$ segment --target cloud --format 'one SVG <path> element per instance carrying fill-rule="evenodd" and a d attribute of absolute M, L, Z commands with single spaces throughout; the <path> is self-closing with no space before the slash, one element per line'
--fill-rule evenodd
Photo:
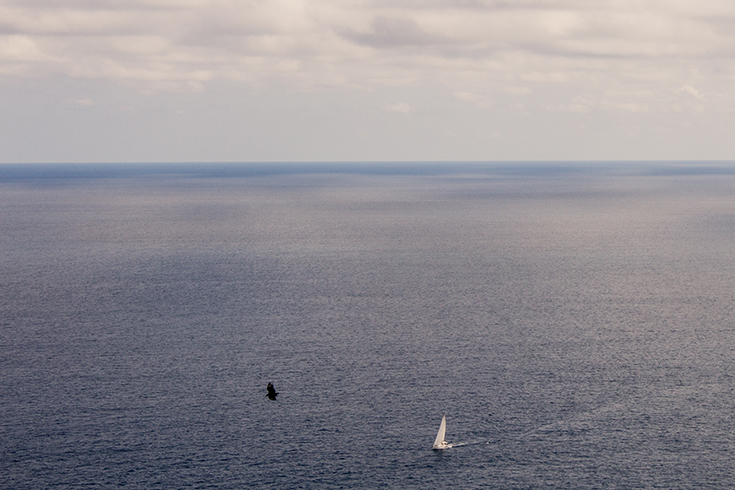
<path fill-rule="evenodd" d="M 489 108 L 493 106 L 492 100 L 486 95 L 468 92 L 455 92 L 454 96 L 456 99 L 472 103 L 480 107 L 485 108 Z"/>
<path fill-rule="evenodd" d="M 408 17 L 390 17 L 382 15 L 377 15 L 371 21 L 369 30 L 365 32 L 354 32 L 348 29 L 343 32 L 345 37 L 359 44 L 363 44 L 377 48 L 382 48 L 437 45 L 449 41 L 441 36 L 426 31 L 414 20 Z"/>
<path fill-rule="evenodd" d="M 399 102 L 391 104 L 385 104 L 382 109 L 386 112 L 399 113 L 408 113 L 413 112 L 413 110 L 408 103 L 404 102 Z"/>
<path fill-rule="evenodd" d="M 701 93 L 701 92 L 691 85 L 688 84 L 681 87 L 679 91 L 688 93 L 693 96 L 697 99 L 702 100 L 704 100 L 704 96 Z"/>
<path fill-rule="evenodd" d="M 66 101 L 75 106 L 92 106 L 95 104 L 94 103 L 91 99 L 87 98 L 71 98 Z"/>
<path fill-rule="evenodd" d="M 4 0 L 0 5 L 0 77 L 65 77 L 112 81 L 135 86 L 142 92 L 206 90 L 208 82 L 226 79 L 265 87 L 275 81 L 303 92 L 336 88 L 371 90 L 382 87 L 443 86 L 457 98 L 487 107 L 498 94 L 517 97 L 539 92 L 539 87 L 569 86 L 585 91 L 585 100 L 604 87 L 619 89 L 618 93 L 645 93 L 651 84 L 657 84 L 674 99 L 679 86 L 701 87 L 697 93 L 722 92 L 735 76 L 735 69 L 727 68 L 735 55 L 735 4 L 722 0 L 683 1 L 643 0 L 638 2 L 565 0 L 356 0 L 350 3 L 336 0 L 104 0 Z M 595 107 L 643 107 L 645 100 L 623 98 L 607 105 L 600 94 Z M 540 106 L 577 111 L 583 107 L 568 97 Z M 523 87 L 524 94 L 507 91 L 512 86 Z"/>

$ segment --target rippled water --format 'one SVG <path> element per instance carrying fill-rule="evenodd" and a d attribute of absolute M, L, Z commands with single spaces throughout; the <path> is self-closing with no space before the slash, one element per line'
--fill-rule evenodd
<path fill-rule="evenodd" d="M 0 166 L 0 485 L 4 488 L 500 488 L 732 488 L 735 484 L 734 319 L 735 227 L 735 166 L 720 164 L 349 164 L 154 166 Z M 447 441 L 464 445 L 440 452 L 430 450 L 443 413 L 448 417 Z M 269 380 L 281 392 L 275 403 L 264 396 Z"/>

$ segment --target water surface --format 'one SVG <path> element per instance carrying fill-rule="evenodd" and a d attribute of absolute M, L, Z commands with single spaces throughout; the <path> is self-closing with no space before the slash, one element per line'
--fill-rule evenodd
<path fill-rule="evenodd" d="M 717 163 L 275 164 L 96 166 L 0 166 L 0 470 L 5 488 L 482 488 L 732 488 L 735 483 L 735 409 L 733 401 L 735 234 L 735 166 Z M 467 444 L 440 453 L 430 449 L 443 414 L 447 414 L 447 441 Z M 275 403 L 264 396 L 270 380 L 280 393 Z"/>

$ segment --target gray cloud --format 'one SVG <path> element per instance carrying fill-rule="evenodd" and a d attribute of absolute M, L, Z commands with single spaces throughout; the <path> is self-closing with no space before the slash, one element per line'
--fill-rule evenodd
<path fill-rule="evenodd" d="M 387 48 L 396 47 L 441 45 L 448 44 L 450 40 L 440 35 L 435 35 L 426 31 L 415 21 L 408 17 L 388 17 L 384 15 L 376 15 L 371 22 L 369 32 L 354 32 L 347 29 L 344 33 L 345 37 L 359 44 L 364 44 L 376 48 Z"/>

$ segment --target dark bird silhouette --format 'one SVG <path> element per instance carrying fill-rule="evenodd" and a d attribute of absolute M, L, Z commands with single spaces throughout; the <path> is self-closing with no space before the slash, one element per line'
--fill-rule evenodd
<path fill-rule="evenodd" d="M 266 396 L 271 400 L 276 400 L 276 398 L 278 394 L 276 391 L 272 382 L 269 382 L 267 386 L 267 392 Z"/>

